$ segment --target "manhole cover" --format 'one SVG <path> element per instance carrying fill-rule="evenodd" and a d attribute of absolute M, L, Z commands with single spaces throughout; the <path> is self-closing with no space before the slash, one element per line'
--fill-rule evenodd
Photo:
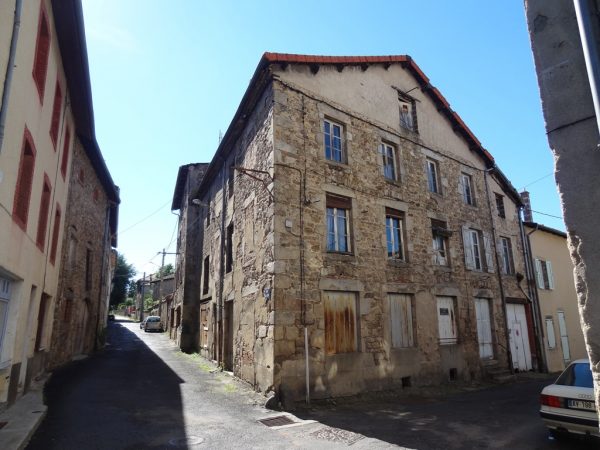
<path fill-rule="evenodd" d="M 295 423 L 290 417 L 283 415 L 279 416 L 277 416 L 269 418 L 259 420 L 259 422 L 267 426 L 268 427 L 275 427 L 287 425 Z"/>
<path fill-rule="evenodd" d="M 169 440 L 168 442 L 170 446 L 179 447 L 185 447 L 202 444 L 204 442 L 204 438 L 196 436 L 186 436 L 188 437 L 174 438 Z"/>
<path fill-rule="evenodd" d="M 354 444 L 359 440 L 364 438 L 364 436 L 356 433 L 344 430 L 338 428 L 326 427 L 314 431 L 311 435 L 317 438 L 329 441 L 343 443 L 350 445 Z"/>

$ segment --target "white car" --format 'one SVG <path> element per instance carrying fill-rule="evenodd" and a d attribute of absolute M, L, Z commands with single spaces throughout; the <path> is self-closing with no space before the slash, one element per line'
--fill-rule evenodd
<path fill-rule="evenodd" d="M 555 383 L 545 387 L 541 393 L 541 403 L 540 414 L 543 421 L 553 435 L 558 436 L 562 433 L 567 432 L 583 435 L 588 435 L 600 437 L 598 426 L 598 415 L 594 399 L 593 379 L 588 359 L 580 359 L 571 363 L 558 378 Z"/>
<path fill-rule="evenodd" d="M 162 332 L 163 330 L 163 325 L 159 316 L 149 316 L 145 319 L 144 324 L 144 330 L 145 332 L 152 331 L 152 330 Z"/>

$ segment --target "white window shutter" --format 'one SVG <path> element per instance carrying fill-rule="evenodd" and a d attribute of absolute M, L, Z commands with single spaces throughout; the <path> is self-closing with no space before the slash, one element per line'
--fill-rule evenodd
<path fill-rule="evenodd" d="M 556 340 L 553 322 L 553 319 L 549 317 L 548 316 L 545 320 L 546 324 L 546 329 L 548 348 L 552 349 L 556 348 Z"/>
<path fill-rule="evenodd" d="M 378 147 L 378 159 L 377 157 L 379 167 L 381 175 L 385 175 L 384 158 L 384 151 L 385 153 L 384 144 L 380 143 Z"/>
<path fill-rule="evenodd" d="M 494 272 L 493 256 L 492 252 L 491 243 L 492 241 L 488 232 L 483 232 L 484 249 L 485 253 L 487 270 L 489 272 Z"/>
<path fill-rule="evenodd" d="M 465 258 L 465 265 L 468 270 L 474 270 L 475 266 L 473 256 L 473 249 L 470 235 L 470 231 L 467 226 L 463 225 L 462 230 L 464 248 Z"/>
<path fill-rule="evenodd" d="M 548 278 L 549 289 L 552 290 L 554 289 L 554 280 L 552 268 L 551 263 L 550 261 L 546 261 L 546 266 Z"/>
<path fill-rule="evenodd" d="M 540 260 L 539 259 L 535 259 L 535 269 L 536 275 L 537 287 L 540 289 L 544 289 L 544 284 L 542 268 L 541 264 L 542 264 Z"/>
<path fill-rule="evenodd" d="M 462 173 L 460 176 L 459 174 L 458 185 L 458 190 L 461 200 L 465 201 L 464 190 L 464 186 Z"/>

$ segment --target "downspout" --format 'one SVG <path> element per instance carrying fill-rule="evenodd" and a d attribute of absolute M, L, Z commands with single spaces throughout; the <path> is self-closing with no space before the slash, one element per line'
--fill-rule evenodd
<path fill-rule="evenodd" d="M 585 63 L 595 112 L 598 129 L 600 131 L 600 100 L 598 90 L 598 86 L 600 83 L 600 65 L 598 59 L 598 49 L 592 23 L 588 0 L 573 0 L 574 4 Z"/>
<path fill-rule="evenodd" d="M 9 99 L 12 81 L 15 64 L 16 50 L 21 22 L 22 0 L 16 0 L 15 5 L 14 19 L 8 60 L 7 65 L 0 109 L 0 153 L 2 152 L 3 140 L 8 107 L 8 103 Z"/>
<path fill-rule="evenodd" d="M 523 225 L 520 214 L 519 215 L 519 221 L 522 239 L 524 244 L 523 249 L 524 257 L 526 264 L 526 276 L 529 294 L 529 296 L 526 296 L 533 306 L 534 312 L 534 325 L 536 333 L 538 360 L 542 362 L 542 366 L 538 369 L 542 372 L 547 373 L 548 370 L 546 356 L 544 349 L 541 310 L 539 306 L 539 298 L 535 284 L 535 279 L 532 262 L 533 262 L 533 256 L 531 250 L 530 240 L 529 236 L 538 230 L 536 223 L 536 228 L 532 231 L 526 234 Z M 519 288 L 523 291 L 520 285 Z"/>
<path fill-rule="evenodd" d="M 503 284 L 502 275 L 500 269 L 500 263 L 496 246 L 497 239 L 489 192 L 488 179 L 487 180 L 488 171 L 494 170 L 495 166 L 494 166 L 489 169 L 484 170 L 484 181 L 486 193 L 486 198 L 488 205 L 489 216 L 492 232 L 492 245 L 494 252 L 497 269 L 497 275 L 502 304 L 504 315 L 504 328 L 506 339 L 508 344 L 506 348 L 507 353 L 508 367 L 513 374 L 514 370 L 510 345 L 510 339 L 507 318 L 507 314 L 506 299 Z"/>

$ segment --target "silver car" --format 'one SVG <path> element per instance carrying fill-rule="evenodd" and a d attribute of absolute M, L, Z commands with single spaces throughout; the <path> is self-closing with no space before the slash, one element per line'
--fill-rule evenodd
<path fill-rule="evenodd" d="M 145 319 L 144 326 L 144 330 L 145 332 L 152 331 L 157 331 L 162 332 L 163 330 L 163 325 L 159 316 L 149 316 Z"/>
<path fill-rule="evenodd" d="M 541 393 L 541 403 L 540 414 L 542 419 L 552 434 L 558 437 L 562 433 L 568 432 L 583 435 L 590 435 L 600 437 L 598 426 L 597 404 L 595 405 L 594 396 L 593 379 L 590 367 L 589 361 L 584 358 L 571 363 L 558 378 L 555 383 L 545 387 Z"/>

